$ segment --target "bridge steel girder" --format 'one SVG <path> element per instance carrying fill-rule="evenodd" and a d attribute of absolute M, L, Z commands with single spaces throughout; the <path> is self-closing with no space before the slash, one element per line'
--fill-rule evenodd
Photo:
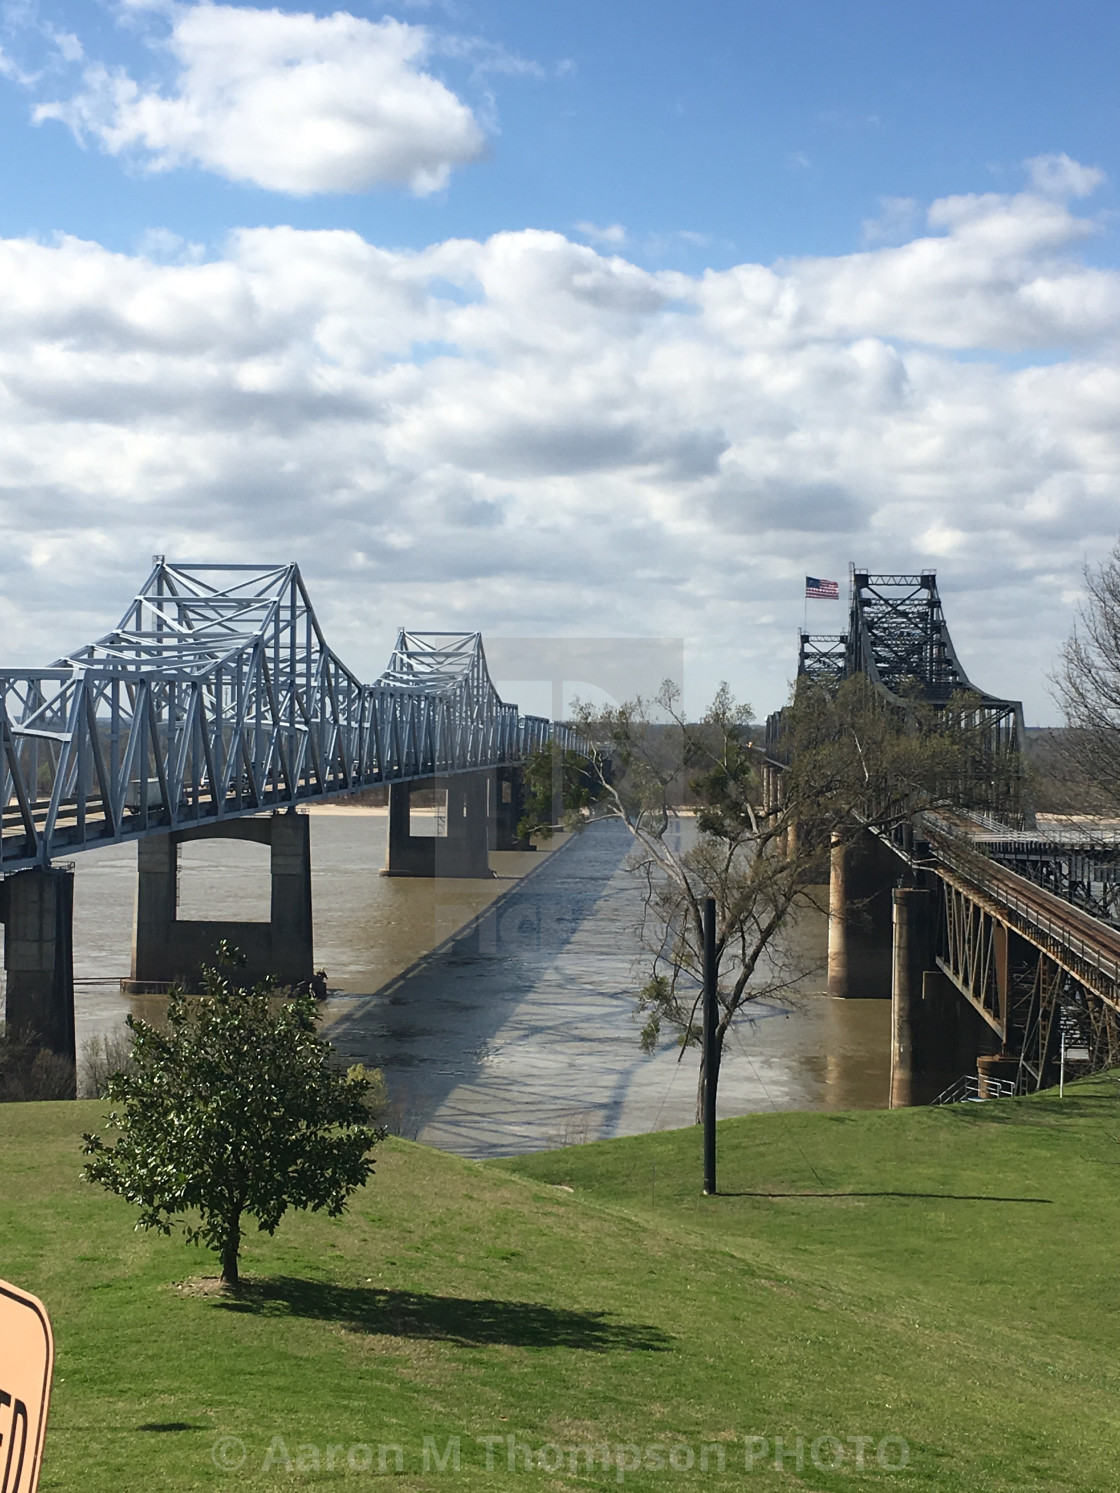
<path fill-rule="evenodd" d="M 991 910 L 949 879 L 941 876 L 942 904 L 940 909 L 944 952 L 935 954 L 935 964 L 951 981 L 1005 1044 L 1009 1035 L 1010 993 L 1008 979 L 1008 928 Z"/>
<path fill-rule="evenodd" d="M 0 669 L 0 875 L 48 864 L 59 855 L 337 796 L 375 785 L 466 773 L 519 761 L 552 740 L 578 750 L 583 744 L 569 728 L 520 712 L 500 699 L 489 676 L 480 633 L 399 633 L 387 668 L 373 684 L 363 684 L 328 647 L 296 565 L 170 564 L 159 558 L 116 630 L 45 669 Z"/>
<path fill-rule="evenodd" d="M 935 964 L 999 1037 L 1005 1052 L 1018 1059 L 1018 1088 L 1025 1093 L 1054 1081 L 1059 1029 L 1064 1028 L 1075 1046 L 1089 1051 L 1081 1071 L 1115 1065 L 1120 1059 L 1120 932 L 949 835 L 933 830 L 924 874 L 936 876 L 943 885 Z"/>

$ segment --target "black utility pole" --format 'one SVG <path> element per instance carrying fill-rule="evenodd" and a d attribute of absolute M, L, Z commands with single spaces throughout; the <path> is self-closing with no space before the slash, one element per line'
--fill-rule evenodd
<path fill-rule="evenodd" d="M 716 1075 L 717 1059 L 716 1032 L 718 1017 L 716 954 L 716 911 L 714 897 L 705 897 L 703 909 L 703 1056 L 704 1074 L 703 1097 L 704 1159 L 704 1195 L 716 1194 Z"/>

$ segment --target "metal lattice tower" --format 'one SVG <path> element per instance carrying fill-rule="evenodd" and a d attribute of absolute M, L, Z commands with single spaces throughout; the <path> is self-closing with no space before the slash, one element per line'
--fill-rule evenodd
<path fill-rule="evenodd" d="M 874 575 L 853 569 L 851 580 L 851 609 L 845 661 L 845 677 L 862 673 L 895 696 L 916 685 L 926 702 L 945 704 L 955 692 L 974 691 L 953 649 L 937 588 L 935 573 Z"/>
<path fill-rule="evenodd" d="M 1021 702 L 987 694 L 971 683 L 955 651 L 944 614 L 934 572 L 875 574 L 852 566 L 848 632 L 840 635 L 800 634 L 798 675 L 831 690 L 852 677 L 864 676 L 886 704 L 905 713 L 916 698 L 957 716 L 962 724 L 977 727 L 987 744 L 970 789 L 990 812 L 1017 820 L 1021 812 L 1022 751 L 1025 734 Z M 782 760 L 782 724 L 780 711 L 768 720 L 768 751 L 775 760 Z"/>

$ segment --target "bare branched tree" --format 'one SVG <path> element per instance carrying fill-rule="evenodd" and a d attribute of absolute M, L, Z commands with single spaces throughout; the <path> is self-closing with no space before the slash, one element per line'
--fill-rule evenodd
<path fill-rule="evenodd" d="M 579 707 L 573 722 L 591 746 L 583 780 L 594 780 L 596 811 L 620 818 L 636 842 L 631 862 L 645 881 L 644 939 L 651 956 L 650 977 L 639 995 L 643 1047 L 652 1050 L 666 1026 L 676 1031 L 683 1050 L 699 1041 L 704 901 L 715 899 L 718 1016 L 715 1083 L 728 1031 L 754 1002 L 788 992 L 812 970 L 812 964 L 785 935 L 799 910 L 818 907 L 831 839 L 878 829 L 943 802 L 961 802 L 961 783 L 974 771 L 977 739 L 962 723 L 970 716 L 967 699 L 940 713 L 916 700 L 904 710 L 891 707 L 860 677 L 831 692 L 802 682 L 785 714 L 789 762 L 780 776 L 755 742 L 749 706 L 738 703 L 724 683 L 699 723 L 686 720 L 678 688 L 668 681 L 653 701 L 636 700 L 607 710 Z M 683 780 L 695 801 L 695 834 L 682 837 L 675 801 Z M 697 1107 L 699 1113 L 706 1075 L 700 1066 Z M 587 816 L 586 800 L 575 813 Z"/>
<path fill-rule="evenodd" d="M 651 957 L 650 976 L 639 997 L 643 1048 L 651 1051 L 665 1027 L 676 1030 L 683 1050 L 699 1041 L 703 905 L 709 895 L 715 900 L 719 1007 L 716 1050 L 718 1064 L 730 1028 L 749 1003 L 790 988 L 807 971 L 779 936 L 796 906 L 808 903 L 821 852 L 819 837 L 796 835 L 797 806 L 794 794 L 764 805 L 762 794 L 762 756 L 752 737 L 751 712 L 723 684 L 700 722 L 689 723 L 684 716 L 679 690 L 668 681 L 653 701 L 636 700 L 601 712 L 580 706 L 573 722 L 591 744 L 590 772 L 598 787 L 598 810 L 624 822 L 635 842 L 632 864 L 645 882 L 644 938 Z M 684 781 L 696 802 L 695 836 L 682 837 L 673 800 Z M 697 1108 L 705 1079 L 701 1070 Z"/>
<path fill-rule="evenodd" d="M 1086 597 L 1078 611 L 1076 624 L 1063 650 L 1059 667 L 1052 679 L 1055 696 L 1064 713 L 1068 729 L 1060 739 L 1065 776 L 1074 785 L 1082 808 L 1087 812 L 1114 812 L 1120 809 L 1120 541 L 1099 567 L 1086 567 L 1084 574 Z"/>

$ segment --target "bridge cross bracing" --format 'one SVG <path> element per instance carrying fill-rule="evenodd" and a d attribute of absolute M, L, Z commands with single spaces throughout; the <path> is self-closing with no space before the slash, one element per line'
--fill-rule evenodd
<path fill-rule="evenodd" d="M 371 684 L 364 684 L 327 645 L 297 565 L 168 563 L 160 556 L 115 630 L 46 668 L 0 669 L 0 875 L 39 865 L 89 848 L 321 800 L 376 785 L 470 772 L 520 761 L 550 741 L 578 748 L 573 732 L 502 702 L 489 676 L 481 634 L 400 631 L 386 670 Z"/>
<path fill-rule="evenodd" d="M 915 697 L 954 717 L 984 739 L 986 761 L 978 764 L 976 788 L 981 792 L 975 804 L 1016 822 L 1022 813 L 1022 750 L 1025 734 L 1021 702 L 986 693 L 971 682 L 954 648 L 938 590 L 935 570 L 912 573 L 874 573 L 851 565 L 848 632 L 816 635 L 803 631 L 799 635 L 798 676 L 832 691 L 846 679 L 863 676 L 886 706 L 905 714 Z M 780 711 L 767 722 L 768 754 L 780 762 L 782 725 Z"/>
<path fill-rule="evenodd" d="M 1041 834 L 1020 834 L 976 815 L 923 814 L 918 820 L 913 865 L 936 889 L 935 963 L 1018 1061 L 1017 1089 L 1026 1092 L 1054 1078 L 1059 1033 L 1064 1030 L 1071 1046 L 1083 1052 L 1090 1069 L 1113 1066 L 1120 1062 L 1120 929 L 1078 903 L 1070 886 L 1054 888 L 1022 873 L 1029 868 L 1008 853 L 1010 848 L 1036 855 L 1046 842 Z M 1108 854 L 1100 836 L 1065 829 L 1049 848 L 1050 857 L 1076 854 L 1084 843 Z"/>

